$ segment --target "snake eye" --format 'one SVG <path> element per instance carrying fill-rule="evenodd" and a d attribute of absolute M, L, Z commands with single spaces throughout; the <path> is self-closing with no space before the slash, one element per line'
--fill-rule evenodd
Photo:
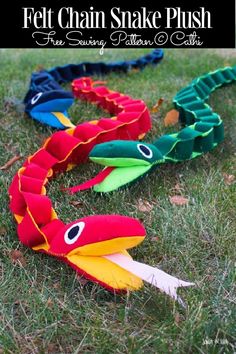
<path fill-rule="evenodd" d="M 144 157 L 149 158 L 149 159 L 153 157 L 153 153 L 151 149 L 145 145 L 143 144 L 138 144 L 137 147 L 140 152 Z"/>
<path fill-rule="evenodd" d="M 70 245 L 76 242 L 81 234 L 85 226 L 85 223 L 83 222 L 78 222 L 70 227 L 65 233 L 64 238 L 65 242 Z"/>
<path fill-rule="evenodd" d="M 39 99 L 43 93 L 41 92 L 37 93 L 31 100 L 31 104 L 34 105 Z"/>

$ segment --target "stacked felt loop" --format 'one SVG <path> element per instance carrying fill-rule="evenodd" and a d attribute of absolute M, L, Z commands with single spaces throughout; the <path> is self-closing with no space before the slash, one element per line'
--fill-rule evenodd
<path fill-rule="evenodd" d="M 166 159 L 175 162 L 191 159 L 199 156 L 211 150 L 224 140 L 224 131 L 223 122 L 219 114 L 215 113 L 212 109 L 206 102 L 212 92 L 216 89 L 226 84 L 233 83 L 236 79 L 236 67 L 226 67 L 204 75 L 194 80 L 191 84 L 180 91 L 174 98 L 174 103 L 180 114 L 180 120 L 182 124 L 187 126 L 178 133 L 176 134 L 166 135 L 160 138 L 154 143 L 157 148 L 159 148 Z"/>
<path fill-rule="evenodd" d="M 72 93 L 63 89 L 59 84 L 70 82 L 77 78 L 93 75 L 104 75 L 113 72 L 127 72 L 133 69 L 142 69 L 151 64 L 156 65 L 163 57 L 163 51 L 160 49 L 155 49 L 149 54 L 134 60 L 109 63 L 98 62 L 98 63 L 83 62 L 79 64 L 71 64 L 63 66 L 58 66 L 49 70 L 43 70 L 32 74 L 29 91 L 27 93 L 24 100 L 25 106 L 25 110 L 29 116 L 43 123 L 59 129 L 69 128 L 74 126 L 68 117 L 67 111 L 74 101 L 74 98 Z"/>

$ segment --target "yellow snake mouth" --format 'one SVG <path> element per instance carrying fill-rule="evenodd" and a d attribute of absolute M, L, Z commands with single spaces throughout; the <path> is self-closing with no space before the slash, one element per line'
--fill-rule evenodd
<path fill-rule="evenodd" d="M 123 237 L 119 237 L 104 241 L 88 244 L 74 249 L 67 254 L 68 257 L 73 255 L 84 256 L 102 256 L 121 252 L 128 249 L 132 248 L 136 246 L 144 240 L 145 236 L 121 236 Z"/>

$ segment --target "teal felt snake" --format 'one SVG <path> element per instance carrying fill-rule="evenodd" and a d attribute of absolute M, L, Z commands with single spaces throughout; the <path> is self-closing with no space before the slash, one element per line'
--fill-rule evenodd
<path fill-rule="evenodd" d="M 91 180 L 79 186 L 71 188 L 72 192 L 93 187 L 96 192 L 109 192 L 136 180 L 155 169 L 158 165 L 167 162 L 179 162 L 192 159 L 202 155 L 216 147 L 224 138 L 224 131 L 223 122 L 219 114 L 215 113 L 206 101 L 214 90 L 226 84 L 233 83 L 236 79 L 236 66 L 233 67 L 228 67 L 214 71 L 199 77 L 193 81 L 186 87 L 177 93 L 173 101 L 176 108 L 179 112 L 180 121 L 185 127 L 177 133 L 164 135 L 159 138 L 151 144 L 135 141 L 116 140 L 100 144 L 95 146 L 90 153 L 89 158 L 94 162 L 105 166 L 106 174 L 104 171 Z"/>

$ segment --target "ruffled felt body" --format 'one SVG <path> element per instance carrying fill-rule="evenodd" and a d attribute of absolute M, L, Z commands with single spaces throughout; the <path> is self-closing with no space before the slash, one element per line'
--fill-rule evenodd
<path fill-rule="evenodd" d="M 70 82 L 77 78 L 94 75 L 104 75 L 113 72 L 127 72 L 133 69 L 142 69 L 149 65 L 156 65 L 163 59 L 163 50 L 159 49 L 155 49 L 150 53 L 137 59 L 128 61 L 121 61 L 110 63 L 96 62 L 98 63 L 83 62 L 79 64 L 72 64 L 56 67 L 49 70 L 44 70 L 32 73 L 30 86 L 24 100 L 26 113 L 32 118 L 44 124 L 46 124 L 59 129 L 66 129 L 74 126 L 68 117 L 67 111 L 74 101 L 74 97 L 72 93 L 63 89 L 60 84 Z"/>
<path fill-rule="evenodd" d="M 80 124 L 74 128 L 54 133 L 37 152 L 30 156 L 16 174 L 9 189 L 10 199 L 10 208 L 13 213 L 18 224 L 17 230 L 20 241 L 25 245 L 35 250 L 52 255 L 69 264 L 80 274 L 84 275 L 111 290 L 132 290 L 140 288 L 143 280 L 102 256 L 116 253 L 129 256 L 126 250 L 139 244 L 145 238 L 145 231 L 140 222 L 132 218 L 116 215 L 94 216 L 81 219 L 66 225 L 58 218 L 50 200 L 46 193 L 45 187 L 49 179 L 55 176 L 56 172 L 62 172 L 70 169 L 74 166 L 86 161 L 89 153 L 95 144 L 117 138 L 122 139 L 137 139 L 144 135 L 151 127 L 150 115 L 144 102 L 110 90 L 104 86 L 95 86 L 93 81 L 89 78 L 80 78 L 73 83 L 73 90 L 76 96 L 94 103 L 98 105 L 114 115 L 111 119 L 107 118 Z"/>
<path fill-rule="evenodd" d="M 21 242 L 34 250 L 54 256 L 71 266 L 78 273 L 112 291 L 120 292 L 139 289 L 143 284 L 143 280 L 152 284 L 183 304 L 177 293 L 177 288 L 194 285 L 171 276 L 158 269 L 132 260 L 127 250 L 137 245 L 145 239 L 145 229 L 139 221 L 133 218 L 117 215 L 101 215 L 85 217 L 66 225 L 59 219 L 46 192 L 45 187 L 49 179 L 55 176 L 56 172 L 61 172 L 69 170 L 79 163 L 85 162 L 91 149 L 98 143 L 114 139 L 137 139 L 143 136 L 151 127 L 150 116 L 146 106 L 143 102 L 110 90 L 104 86 L 95 86 L 93 81 L 88 78 L 82 78 L 73 82 L 73 90 L 76 96 L 97 104 L 115 115 L 110 119 L 106 118 L 81 124 L 76 127 L 55 133 L 47 139 L 42 148 L 28 158 L 15 176 L 9 189 L 10 199 L 10 208 L 13 213 L 18 224 L 17 231 Z"/>
<path fill-rule="evenodd" d="M 172 134 L 164 135 L 159 138 L 152 144 L 142 143 L 135 141 L 114 141 L 97 145 L 93 149 L 90 154 L 90 159 L 94 162 L 107 167 L 103 170 L 101 178 L 95 178 L 79 186 L 71 188 L 71 192 L 77 191 L 93 187 L 96 192 L 108 192 L 135 181 L 149 172 L 164 162 L 178 162 L 192 159 L 202 155 L 216 147 L 224 138 L 224 131 L 223 122 L 220 116 L 205 102 L 214 90 L 226 84 L 233 83 L 236 79 L 236 66 L 234 67 L 228 67 L 211 72 L 196 79 L 189 85 L 180 91 L 174 98 L 174 103 L 180 114 L 180 121 L 185 127 L 179 132 Z"/>

